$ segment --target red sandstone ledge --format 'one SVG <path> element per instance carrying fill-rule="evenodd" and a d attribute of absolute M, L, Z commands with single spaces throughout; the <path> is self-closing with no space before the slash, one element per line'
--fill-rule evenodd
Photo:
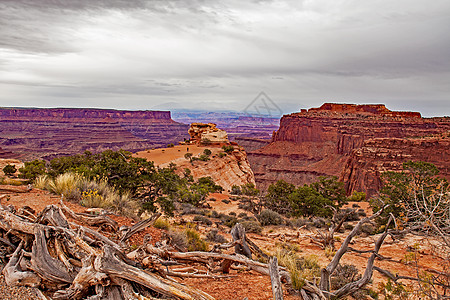
<path fill-rule="evenodd" d="M 394 117 L 417 118 L 421 118 L 421 114 L 419 112 L 401 111 L 392 111 L 387 108 L 384 104 L 369 104 L 365 105 L 350 104 L 328 103 L 324 103 L 321 107 L 317 108 L 311 108 L 308 110 L 304 109 L 301 113 L 328 112 L 348 113 L 355 114 L 367 114 Z"/>

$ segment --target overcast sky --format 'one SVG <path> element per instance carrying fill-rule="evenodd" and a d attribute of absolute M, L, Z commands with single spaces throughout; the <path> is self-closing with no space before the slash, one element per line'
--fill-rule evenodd
<path fill-rule="evenodd" d="M 325 102 L 360 103 L 385 103 L 390 109 L 419 111 L 425 116 L 450 116 L 450 0 L 375 0 L 219 1 L 69 0 L 0 0 L 0 106 L 67 107 L 91 107 L 125 109 L 170 109 L 181 108 L 242 111 L 263 91 L 285 113 L 318 106 Z"/>

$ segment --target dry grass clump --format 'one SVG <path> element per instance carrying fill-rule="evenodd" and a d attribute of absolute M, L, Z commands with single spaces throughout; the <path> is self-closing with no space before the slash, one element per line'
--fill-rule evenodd
<path fill-rule="evenodd" d="M 34 187 L 39 188 L 37 189 L 42 189 L 42 190 L 46 189 L 48 184 L 49 178 L 47 175 L 39 175 L 34 181 Z"/>
<path fill-rule="evenodd" d="M 321 268 L 319 264 L 316 256 L 312 255 L 301 257 L 291 250 L 283 248 L 278 248 L 275 253 L 275 255 L 278 259 L 279 264 L 287 268 L 290 274 L 293 288 L 299 290 L 304 286 L 306 280 L 311 280 L 316 277 L 320 277 L 320 270 Z"/>
<path fill-rule="evenodd" d="M 189 226 L 182 231 L 170 230 L 167 234 L 172 245 L 176 246 L 179 250 L 184 251 L 208 251 L 208 243 L 202 239 L 199 233 L 195 229 Z"/>
<path fill-rule="evenodd" d="M 169 230 L 170 228 L 170 223 L 168 219 L 161 217 L 160 217 L 154 222 L 153 227 L 160 229 Z"/>
<path fill-rule="evenodd" d="M 71 173 L 65 173 L 59 175 L 53 180 L 48 180 L 47 182 L 46 189 L 55 194 L 64 195 L 67 199 L 76 200 L 81 197 L 81 191 L 77 188 L 82 178 L 79 174 Z"/>
<path fill-rule="evenodd" d="M 58 195 L 64 195 L 64 197 L 71 200 L 78 201 L 82 205 L 86 207 L 91 207 L 106 208 L 125 216 L 134 217 L 138 207 L 137 201 L 133 200 L 129 193 L 124 193 L 120 194 L 104 180 L 98 181 L 91 181 L 76 173 L 66 173 L 58 175 L 55 179 L 52 179 L 46 175 L 42 175 L 36 178 L 34 185 L 38 188 L 47 190 Z"/>

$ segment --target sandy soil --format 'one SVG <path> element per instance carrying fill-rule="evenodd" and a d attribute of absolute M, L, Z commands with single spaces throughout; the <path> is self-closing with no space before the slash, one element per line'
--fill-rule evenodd
<path fill-rule="evenodd" d="M 168 163 L 172 162 L 177 164 L 177 161 L 187 161 L 183 156 L 187 153 L 191 153 L 195 156 L 202 154 L 205 149 L 209 149 L 212 151 L 212 155 L 216 154 L 222 151 L 221 147 L 213 146 L 184 145 L 179 145 L 169 148 L 162 148 L 152 149 L 135 153 L 134 156 L 144 158 L 150 161 L 154 161 L 155 166 L 165 167 Z"/>
<path fill-rule="evenodd" d="M 223 279 L 185 279 L 180 281 L 186 284 L 200 289 L 212 295 L 217 299 L 231 300 L 248 298 L 252 300 L 272 299 L 270 281 L 268 277 L 250 271 L 232 271 L 231 278 Z M 268 254 L 272 254 L 282 243 L 288 243 L 296 246 L 301 256 L 312 255 L 316 256 L 321 266 L 325 267 L 330 261 L 321 248 L 311 242 L 310 236 L 315 235 L 314 231 L 277 226 L 265 227 L 261 235 L 249 234 L 251 239 Z M 404 264 L 405 255 L 409 246 L 416 244 L 421 245 L 420 255 L 421 265 L 438 270 L 442 262 L 430 252 L 431 247 L 425 240 L 407 235 L 405 239 L 395 241 L 388 237 L 379 254 L 388 257 L 389 261 L 377 261 L 376 265 L 388 270 L 395 274 L 415 276 L 415 272 L 412 264 Z M 1 205 L 12 205 L 18 208 L 27 205 L 38 211 L 42 210 L 46 205 L 53 204 L 57 205 L 61 197 L 34 188 L 31 192 L 11 194 L 9 200 L 2 199 Z M 232 211 L 238 213 L 242 211 L 237 208 L 237 200 L 227 204 L 221 201 L 227 199 L 228 195 L 218 194 L 212 194 L 211 197 L 217 201 L 207 201 L 217 212 L 228 213 Z M 151 234 L 153 243 L 160 240 L 164 230 L 149 228 L 144 231 L 132 237 L 130 241 L 130 246 L 136 246 L 142 244 L 144 235 Z M 356 265 L 361 273 L 365 268 L 369 254 L 358 254 L 347 252 L 341 262 Z M 378 235 L 365 237 L 361 236 L 354 238 L 352 248 L 368 250 L 373 248 L 373 243 L 379 236 Z M 387 280 L 378 273 L 374 271 L 371 287 L 376 290 L 379 283 Z M 131 225 L 135 222 L 131 219 L 119 216 L 111 216 L 121 225 Z M 85 208 L 74 203 L 65 202 L 71 209 L 77 212 L 84 212 Z M 221 233 L 230 240 L 229 229 L 220 225 Z M 212 227 L 200 226 L 200 231 L 205 235 Z M 349 232 L 336 234 L 342 241 Z M 285 290 L 286 299 L 299 299 L 294 295 L 288 295 Z M 296 233 L 298 237 L 288 240 L 288 234 Z M 360 203 L 360 207 L 367 207 L 365 203 Z M 273 234 L 285 233 L 277 236 Z M 339 241 L 335 247 L 340 246 Z"/>

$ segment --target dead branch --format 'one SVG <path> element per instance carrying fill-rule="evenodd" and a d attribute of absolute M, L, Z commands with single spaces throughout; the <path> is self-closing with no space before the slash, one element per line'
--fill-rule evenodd
<path fill-rule="evenodd" d="M 110 226 L 114 232 L 117 232 L 118 228 L 118 223 L 113 220 L 107 216 L 105 215 L 96 216 L 92 216 L 85 214 L 75 213 L 63 203 L 63 197 L 65 196 L 62 196 L 60 202 L 61 207 L 64 212 L 70 217 L 75 220 L 83 223 L 84 224 L 91 226 L 100 226 L 104 225 L 106 226 Z"/>
<path fill-rule="evenodd" d="M 283 300 L 283 294 L 281 282 L 278 267 L 278 262 L 277 257 L 272 257 L 269 261 L 269 273 L 271 280 L 272 289 L 273 297 L 274 300 Z"/>
<path fill-rule="evenodd" d="M 120 239 L 120 243 L 122 243 L 136 233 L 143 230 L 148 227 L 154 224 L 154 223 L 161 215 L 161 213 L 156 213 L 151 217 L 145 220 L 143 220 L 137 223 L 130 228 L 126 228 L 121 230 L 122 235 L 123 235 Z"/>

